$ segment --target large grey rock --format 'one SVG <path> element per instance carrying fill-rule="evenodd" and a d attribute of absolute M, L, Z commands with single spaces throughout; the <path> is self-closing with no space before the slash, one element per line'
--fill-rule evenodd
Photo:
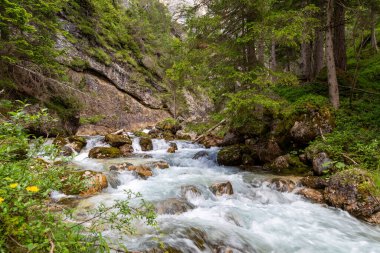
<path fill-rule="evenodd" d="M 174 215 L 183 213 L 194 208 L 194 206 L 186 201 L 181 199 L 173 198 L 172 198 L 159 202 L 155 204 L 155 209 L 158 215 L 159 214 L 170 214 Z"/>
<path fill-rule="evenodd" d="M 228 181 L 227 182 L 217 183 L 215 183 L 209 187 L 210 191 L 215 195 L 218 196 L 227 195 L 231 195 L 234 193 L 233 190 L 232 184 Z"/>

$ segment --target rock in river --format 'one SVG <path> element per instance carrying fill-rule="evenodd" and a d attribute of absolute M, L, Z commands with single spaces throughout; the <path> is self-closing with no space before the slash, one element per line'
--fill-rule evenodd
<path fill-rule="evenodd" d="M 217 183 L 215 183 L 209 187 L 210 191 L 215 195 L 217 196 L 221 196 L 226 194 L 227 195 L 231 195 L 234 193 L 233 190 L 232 184 L 228 181 L 227 182 Z"/>
<path fill-rule="evenodd" d="M 110 158 L 117 158 L 122 156 L 121 152 L 118 148 L 110 147 L 96 147 L 92 149 L 91 149 L 89 153 L 89 158 L 101 159 Z"/>

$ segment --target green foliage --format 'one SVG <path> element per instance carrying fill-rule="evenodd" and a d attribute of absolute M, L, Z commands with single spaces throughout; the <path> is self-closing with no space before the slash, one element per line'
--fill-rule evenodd
<path fill-rule="evenodd" d="M 103 120 L 106 117 L 103 115 L 95 115 L 93 116 L 85 117 L 81 117 L 80 119 L 80 123 L 81 125 L 92 124 L 96 124 Z"/>
<path fill-rule="evenodd" d="M 82 59 L 78 57 L 74 57 L 70 63 L 70 66 L 76 70 L 78 71 L 82 71 L 89 67 L 89 63 L 85 60 Z"/>
<path fill-rule="evenodd" d="M 275 99 L 265 95 L 257 94 L 255 90 L 246 90 L 248 91 L 239 92 L 235 94 L 231 94 L 229 97 L 230 99 L 227 104 L 226 108 L 224 112 L 226 118 L 229 119 L 232 128 L 237 129 L 241 129 L 245 133 L 249 133 L 255 135 L 260 135 L 265 133 L 271 121 L 279 115 L 282 106 L 285 102 L 278 99 Z"/>
<path fill-rule="evenodd" d="M 39 156 L 48 157 L 54 162 L 59 152 L 54 146 L 44 145 L 45 140 L 28 135 L 22 126 L 36 123 L 40 121 L 42 117 L 46 117 L 46 109 L 34 115 L 26 114 L 23 107 L 16 111 L 9 113 L 9 117 L 0 117 L 0 179 L 0 224 L 0 252 L 48 252 L 53 250 L 57 252 L 109 252 L 109 245 L 99 232 L 101 225 L 106 223 L 113 228 L 130 234 L 135 231 L 132 225 L 133 220 L 140 219 L 152 226 L 156 226 L 155 215 L 151 205 L 141 200 L 141 195 L 126 192 L 127 201 L 119 201 L 112 205 L 107 207 L 101 204 L 91 212 L 88 220 L 89 226 L 84 227 L 81 223 L 68 222 L 66 218 L 71 216 L 72 212 L 68 209 L 66 213 L 58 213 L 51 211 L 47 200 L 53 190 L 60 191 L 80 192 L 84 184 L 77 175 L 68 173 L 68 169 L 35 157 Z M 135 198 L 140 199 L 140 204 L 131 206 L 130 201 Z"/>
<path fill-rule="evenodd" d="M 54 73 L 60 69 L 59 64 L 54 59 L 62 53 L 54 47 L 55 43 L 55 36 L 59 29 L 59 23 L 56 15 L 61 9 L 65 1 L 51 0 L 46 1 L 38 0 L 29 0 L 25 1 L 13 0 L 0 0 L 0 49 L 0 63 L 13 64 L 22 61 L 29 61 L 37 64 L 42 67 L 45 72 Z"/>
<path fill-rule="evenodd" d="M 101 48 L 91 48 L 89 51 L 90 55 L 94 56 L 99 62 L 104 64 L 106 65 L 110 65 L 112 61 L 112 60 L 109 54 L 108 54 Z"/>

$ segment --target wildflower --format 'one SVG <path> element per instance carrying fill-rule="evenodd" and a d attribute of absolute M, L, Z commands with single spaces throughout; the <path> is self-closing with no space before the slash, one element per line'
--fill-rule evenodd
<path fill-rule="evenodd" d="M 4 198 L 0 197 L 0 205 L 4 200 Z"/>
<path fill-rule="evenodd" d="M 10 189 L 11 187 L 12 189 L 17 187 L 18 185 L 18 183 L 13 183 L 9 185 Z"/>
<path fill-rule="evenodd" d="M 40 189 L 36 186 L 28 186 L 30 187 L 26 187 L 26 190 L 30 192 L 38 192 L 39 190 Z"/>

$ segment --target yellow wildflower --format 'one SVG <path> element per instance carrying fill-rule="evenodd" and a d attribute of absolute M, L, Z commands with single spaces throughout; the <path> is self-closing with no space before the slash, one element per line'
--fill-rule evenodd
<path fill-rule="evenodd" d="M 30 192 L 38 192 L 39 190 L 40 189 L 36 186 L 28 186 L 30 187 L 26 187 L 26 190 Z"/>
<path fill-rule="evenodd" d="M 4 200 L 4 198 L 0 197 L 0 205 Z"/>
<path fill-rule="evenodd" d="M 8 186 L 11 188 L 16 188 L 18 185 L 18 183 L 13 183 Z"/>

